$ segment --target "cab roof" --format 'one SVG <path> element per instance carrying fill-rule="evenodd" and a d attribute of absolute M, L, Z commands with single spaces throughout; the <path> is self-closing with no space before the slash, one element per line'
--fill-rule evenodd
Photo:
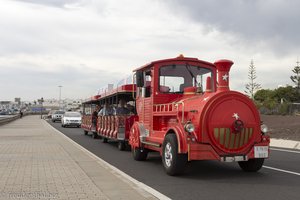
<path fill-rule="evenodd" d="M 146 69 L 149 68 L 154 65 L 158 63 L 170 62 L 183 61 L 198 62 L 203 64 L 208 65 L 212 67 L 214 67 L 216 66 L 212 63 L 205 61 L 197 59 L 199 58 L 184 57 L 181 53 L 178 57 L 166 59 L 154 61 L 140 67 L 133 70 L 133 72 Z"/>

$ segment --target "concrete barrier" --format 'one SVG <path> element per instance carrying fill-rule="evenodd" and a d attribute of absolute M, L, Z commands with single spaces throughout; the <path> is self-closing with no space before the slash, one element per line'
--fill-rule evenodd
<path fill-rule="evenodd" d="M 13 115 L 11 116 L 0 118 L 0 125 L 6 124 L 10 122 L 20 118 L 20 116 L 18 115 Z"/>

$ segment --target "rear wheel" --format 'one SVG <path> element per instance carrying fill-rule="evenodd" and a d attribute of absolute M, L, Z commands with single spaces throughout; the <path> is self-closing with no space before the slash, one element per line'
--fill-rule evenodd
<path fill-rule="evenodd" d="M 104 137 L 103 138 L 102 142 L 105 143 L 109 142 L 108 141 L 108 139 Z"/>
<path fill-rule="evenodd" d="M 88 133 L 88 131 L 84 130 L 84 135 L 87 135 Z"/>
<path fill-rule="evenodd" d="M 256 172 L 262 168 L 264 162 L 264 158 L 258 158 L 254 159 L 250 159 L 247 161 L 242 161 L 238 162 L 239 165 L 243 171 L 250 172 Z"/>
<path fill-rule="evenodd" d="M 167 174 L 172 176 L 182 174 L 184 171 L 185 166 L 187 162 L 187 155 L 185 154 L 179 154 L 178 151 L 178 144 L 177 140 L 176 135 L 172 134 L 170 134 L 166 136 L 164 142 L 163 141 L 162 157 L 162 161 Z"/>
<path fill-rule="evenodd" d="M 118 141 L 118 148 L 120 151 L 124 151 L 126 148 L 126 143 L 123 141 Z"/>
<path fill-rule="evenodd" d="M 148 153 L 149 152 L 145 149 L 132 147 L 131 149 L 134 160 L 141 161 L 142 161 L 146 160 Z"/>
<path fill-rule="evenodd" d="M 95 139 L 97 139 L 98 136 L 96 132 L 93 132 L 92 134 L 92 138 Z"/>

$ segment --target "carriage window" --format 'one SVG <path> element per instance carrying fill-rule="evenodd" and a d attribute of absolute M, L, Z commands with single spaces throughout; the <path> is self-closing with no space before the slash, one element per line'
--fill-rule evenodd
<path fill-rule="evenodd" d="M 91 104 L 85 104 L 83 112 L 85 115 L 91 115 Z"/>
<path fill-rule="evenodd" d="M 188 64 L 176 65 L 172 65 L 162 66 L 160 69 L 159 87 L 159 91 L 162 93 L 183 93 L 185 87 L 197 87 L 203 89 L 201 90 L 205 90 L 206 86 L 206 81 L 207 77 L 212 77 L 212 73 L 210 69 L 202 67 L 196 66 L 192 66 Z"/>

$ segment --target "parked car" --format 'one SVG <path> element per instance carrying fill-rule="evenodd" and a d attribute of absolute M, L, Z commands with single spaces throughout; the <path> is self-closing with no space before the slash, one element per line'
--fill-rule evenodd
<path fill-rule="evenodd" d="M 66 112 L 58 110 L 53 113 L 51 119 L 52 117 L 52 122 L 61 121 L 62 118 L 65 113 Z"/>
<path fill-rule="evenodd" d="M 8 115 L 8 112 L 5 110 L 1 110 L 0 113 L 0 115 Z"/>
<path fill-rule="evenodd" d="M 66 112 L 63 116 L 61 120 L 62 126 L 62 127 L 71 126 L 75 126 L 79 128 L 81 125 L 81 114 L 78 112 Z"/>

